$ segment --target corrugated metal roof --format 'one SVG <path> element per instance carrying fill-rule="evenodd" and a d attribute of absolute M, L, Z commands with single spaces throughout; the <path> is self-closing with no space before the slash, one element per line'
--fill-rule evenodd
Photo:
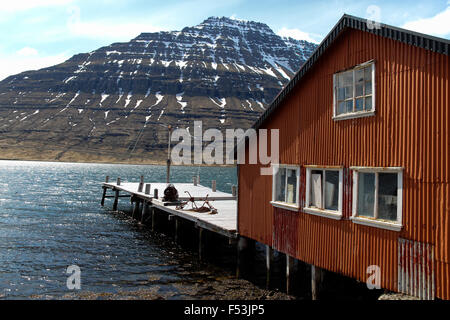
<path fill-rule="evenodd" d="M 275 98 L 268 109 L 259 117 L 252 127 L 258 129 L 262 124 L 274 111 L 295 86 L 311 68 L 315 63 L 334 41 L 346 28 L 351 28 L 367 32 L 391 39 L 446 55 L 449 55 L 449 48 L 450 42 L 449 40 L 415 32 L 380 23 L 378 28 L 369 29 L 367 25 L 368 20 L 353 16 L 344 14 L 338 22 L 316 49 L 308 60 L 303 65 L 300 69 L 280 93 Z"/>

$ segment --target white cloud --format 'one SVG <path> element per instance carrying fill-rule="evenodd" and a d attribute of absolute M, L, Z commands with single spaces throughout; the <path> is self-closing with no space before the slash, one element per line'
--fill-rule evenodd
<path fill-rule="evenodd" d="M 278 36 L 286 37 L 290 37 L 294 39 L 300 40 L 304 40 L 315 43 L 319 43 L 319 41 L 313 38 L 317 38 L 317 36 L 302 31 L 298 29 L 289 29 L 284 27 L 277 32 Z"/>
<path fill-rule="evenodd" d="M 403 28 L 426 34 L 438 36 L 446 36 L 450 35 L 450 5 L 445 10 L 439 13 L 432 17 L 428 18 L 423 18 L 416 20 L 407 22 L 401 26 Z"/>
<path fill-rule="evenodd" d="M 34 55 L 24 56 L 17 53 L 14 55 L 0 56 L 0 81 L 7 77 L 11 75 L 17 74 L 24 71 L 35 70 L 55 65 L 63 62 L 70 57 L 65 53 L 61 53 L 56 55 L 48 56 L 42 56 Z"/>
<path fill-rule="evenodd" d="M 123 22 L 111 19 L 107 19 L 91 21 L 82 21 L 80 8 L 76 6 L 73 6 L 68 9 L 70 16 L 67 21 L 67 27 L 71 35 L 81 37 L 97 39 L 100 38 L 110 38 L 119 41 L 129 40 L 137 36 L 143 32 L 153 32 L 162 31 L 162 29 L 151 25 L 146 21 Z"/>
<path fill-rule="evenodd" d="M 36 49 L 29 47 L 25 47 L 17 51 L 17 53 L 18 55 L 27 57 L 30 56 L 36 56 L 38 55 L 38 51 Z"/>
<path fill-rule="evenodd" d="M 0 4 L 2 12 L 7 12 L 11 13 L 12 12 L 23 11 L 36 8 L 42 7 L 55 6 L 66 5 L 74 1 L 72 0 L 17 0 L 13 0 L 11 1 L 2 1 Z"/>

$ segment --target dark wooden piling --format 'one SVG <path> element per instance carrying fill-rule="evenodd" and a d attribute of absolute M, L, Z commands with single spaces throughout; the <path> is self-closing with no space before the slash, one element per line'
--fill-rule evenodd
<path fill-rule="evenodd" d="M 293 274 L 294 258 L 288 255 L 286 255 L 286 292 L 288 295 L 292 293 L 292 280 Z"/>
<path fill-rule="evenodd" d="M 145 184 L 145 194 L 149 195 L 150 193 L 150 189 L 151 185 L 149 184 Z"/>
<path fill-rule="evenodd" d="M 113 206 L 113 210 L 116 211 L 118 206 L 119 192 L 119 190 L 117 189 L 115 189 L 115 194 Z"/>
<path fill-rule="evenodd" d="M 106 196 L 106 193 L 108 188 L 105 186 L 101 187 L 103 188 L 103 193 L 101 201 L 101 205 L 103 208 L 105 200 Z"/>
<path fill-rule="evenodd" d="M 236 273 L 237 278 L 245 277 L 249 266 L 251 257 L 254 253 L 255 249 L 255 240 L 250 239 L 239 235 L 237 246 L 237 250 Z"/>
<path fill-rule="evenodd" d="M 270 289 L 271 281 L 271 273 L 273 261 L 273 249 L 268 245 L 266 245 L 266 288 L 269 289 Z"/>
<path fill-rule="evenodd" d="M 134 198 L 134 204 L 133 208 L 132 217 L 134 219 L 138 219 L 138 218 L 140 211 L 139 212 L 140 208 L 140 204 L 141 200 L 136 198 L 135 200 Z"/>
<path fill-rule="evenodd" d="M 236 197 L 237 193 L 237 189 L 236 186 L 233 185 L 232 188 L 232 196 L 235 197 Z"/>
<path fill-rule="evenodd" d="M 204 229 L 200 227 L 198 229 L 198 255 L 199 261 L 202 261 L 204 258 L 205 250 L 204 233 Z"/>
<path fill-rule="evenodd" d="M 106 186 L 102 186 L 103 190 L 103 193 L 101 201 L 101 206 L 104 206 L 104 204 L 106 196 L 107 190 L 108 188 Z M 109 176 L 106 176 L 105 181 L 105 183 L 108 183 L 109 181 Z"/>
<path fill-rule="evenodd" d="M 311 265 L 311 296 L 312 300 L 318 300 L 320 297 L 320 290 L 322 286 L 323 276 L 323 270 L 320 268 L 313 265 Z"/>
<path fill-rule="evenodd" d="M 216 192 L 216 180 L 212 180 L 212 187 L 211 190 L 212 188 L 212 192 Z"/>

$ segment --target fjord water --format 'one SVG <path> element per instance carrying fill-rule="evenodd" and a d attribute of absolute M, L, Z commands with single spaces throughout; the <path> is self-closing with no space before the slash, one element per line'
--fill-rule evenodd
<path fill-rule="evenodd" d="M 100 207 L 101 184 L 108 174 L 114 182 L 118 176 L 124 181 L 138 182 L 141 175 L 145 175 L 145 181 L 165 181 L 165 166 L 60 163 L 17 161 L 0 161 L 0 299 L 26 299 L 30 298 L 57 299 L 75 293 L 67 289 L 67 266 L 78 265 L 81 270 L 81 292 L 92 292 L 96 293 L 138 290 L 145 288 L 157 287 L 159 292 L 170 292 L 169 298 L 187 298 L 176 292 L 177 285 L 192 283 L 221 272 L 193 266 L 193 256 L 162 234 L 154 234 L 131 220 L 128 216 L 110 211 L 112 200 L 107 198 L 105 208 Z M 217 180 L 217 190 L 230 192 L 232 184 L 236 184 L 236 169 L 228 167 L 173 167 L 171 171 L 171 182 L 191 182 L 193 176 L 199 173 L 202 184 L 209 186 L 212 180 Z M 129 210 L 130 204 L 127 198 L 119 200 L 119 210 Z"/>

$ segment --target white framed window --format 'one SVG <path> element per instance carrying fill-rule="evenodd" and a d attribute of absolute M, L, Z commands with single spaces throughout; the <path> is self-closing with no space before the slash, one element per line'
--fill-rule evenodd
<path fill-rule="evenodd" d="M 325 168 L 316 166 L 306 166 L 306 192 L 304 212 L 320 216 L 336 219 L 341 219 L 342 217 L 343 180 L 343 171 L 342 167 L 329 167 Z"/>
<path fill-rule="evenodd" d="M 333 76 L 333 119 L 337 120 L 354 118 L 375 115 L 375 62 L 371 60 L 348 70 L 336 73 Z"/>
<path fill-rule="evenodd" d="M 400 231 L 402 227 L 402 203 L 403 181 L 403 169 L 398 167 L 380 168 L 356 167 L 350 167 L 353 171 L 353 196 L 352 221 L 359 224 L 367 225 L 396 231 Z"/>
<path fill-rule="evenodd" d="M 272 199 L 271 204 L 274 206 L 284 208 L 289 210 L 298 211 L 299 207 L 299 186 L 300 170 L 299 166 L 277 164 L 279 165 L 273 165 L 273 176 L 272 195 Z"/>

